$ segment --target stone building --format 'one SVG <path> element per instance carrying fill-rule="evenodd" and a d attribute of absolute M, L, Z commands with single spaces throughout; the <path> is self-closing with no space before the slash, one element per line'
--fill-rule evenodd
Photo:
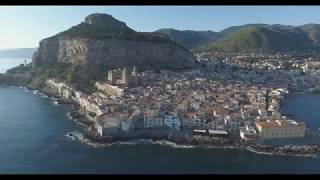
<path fill-rule="evenodd" d="M 120 85 L 133 87 L 138 85 L 139 82 L 138 79 L 136 67 L 133 67 L 132 70 L 128 70 L 125 66 L 122 70 L 118 69 L 119 70 L 109 70 L 108 73 L 108 83 L 110 83 L 112 85 Z"/>
<path fill-rule="evenodd" d="M 123 122 L 131 122 L 127 120 L 130 118 L 130 113 L 121 112 L 117 112 L 109 114 L 106 113 L 101 115 L 96 118 L 97 122 L 95 125 L 95 127 L 97 130 L 100 136 L 110 136 L 117 135 L 120 131 L 121 133 L 122 129 L 128 130 L 129 128 L 127 124 L 124 126 L 126 126 L 124 129 L 122 121 Z"/>
<path fill-rule="evenodd" d="M 259 133 L 259 136 L 263 138 L 283 138 L 300 137 L 304 137 L 305 135 L 305 128 L 306 128 L 304 123 L 299 123 L 295 121 L 291 120 L 278 120 L 272 121 L 268 120 L 264 122 L 258 122 L 256 123 L 256 127 Z"/>
<path fill-rule="evenodd" d="M 106 94 L 111 96 L 122 97 L 124 93 L 124 88 L 121 88 L 121 87 L 108 84 L 109 83 L 96 82 L 95 85 L 98 90 L 102 91 Z"/>

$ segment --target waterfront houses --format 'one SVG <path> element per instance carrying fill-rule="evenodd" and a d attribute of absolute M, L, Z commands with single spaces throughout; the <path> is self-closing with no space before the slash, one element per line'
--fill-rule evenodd
<path fill-rule="evenodd" d="M 107 83 L 97 82 L 96 81 L 95 85 L 97 89 L 107 94 L 107 95 L 119 97 L 122 97 L 124 93 L 124 88 L 122 88 L 118 86 L 114 86 Z"/>
<path fill-rule="evenodd" d="M 58 95 L 66 99 L 67 99 L 71 98 L 72 94 L 72 88 L 68 85 L 66 83 L 60 82 L 55 81 L 57 80 L 52 79 L 48 79 L 46 82 L 46 84 L 57 91 Z"/>
<path fill-rule="evenodd" d="M 268 120 L 264 122 L 258 122 L 256 123 L 256 127 L 259 133 L 259 137 L 266 138 L 285 138 L 300 137 L 304 137 L 305 135 L 305 123 L 299 122 L 298 122 L 291 120 L 281 119 L 283 120 Z"/>
<path fill-rule="evenodd" d="M 80 98 L 79 102 L 81 107 L 86 110 L 92 113 L 95 113 L 95 116 L 99 116 L 107 112 L 108 112 L 108 108 L 107 107 L 103 107 L 99 106 L 98 102 L 96 102 L 94 98 L 91 96 L 82 95 Z"/>
<path fill-rule="evenodd" d="M 144 128 L 159 128 L 163 127 L 164 123 L 163 117 L 160 117 L 158 112 L 154 110 L 151 110 L 144 112 Z"/>
<path fill-rule="evenodd" d="M 115 129 L 125 132 L 137 131 L 143 129 L 158 130 L 171 128 L 179 131 L 195 129 L 214 132 L 225 131 L 246 141 L 253 141 L 257 136 L 268 138 L 280 136 L 300 136 L 303 128 L 295 130 L 297 134 L 286 132 L 296 126 L 288 126 L 281 122 L 276 121 L 282 116 L 279 110 L 286 96 L 289 92 L 297 92 L 305 87 L 309 90 L 315 90 L 320 86 L 319 73 L 316 69 L 317 63 L 305 65 L 299 61 L 293 61 L 293 66 L 284 65 L 276 60 L 284 56 L 242 55 L 237 55 L 225 55 L 217 58 L 222 59 L 214 62 L 209 57 L 204 61 L 198 56 L 199 63 L 203 63 L 207 67 L 181 71 L 163 70 L 159 72 L 148 71 L 138 72 L 133 68 L 131 72 L 125 68 L 108 71 L 108 80 L 104 82 L 96 82 L 95 87 L 99 90 L 91 94 L 85 94 L 75 90 L 68 86 L 55 81 L 51 81 L 47 83 L 58 88 L 61 95 L 70 98 L 76 99 L 82 108 L 91 113 L 94 121 L 99 122 L 96 128 L 99 134 L 107 135 L 106 130 L 111 132 Z M 274 127 L 266 125 L 272 118 L 280 128 L 276 130 L 268 129 Z M 260 60 L 253 63 L 248 63 L 246 58 L 255 58 Z M 140 112 L 134 119 L 131 112 Z M 276 136 L 273 132 L 277 134 L 285 134 Z M 303 74 L 301 68 L 305 69 Z"/>
<path fill-rule="evenodd" d="M 99 115 L 101 116 L 96 117 L 96 129 L 100 132 L 98 133 L 102 136 L 110 135 L 110 136 L 114 135 L 118 133 L 123 129 L 123 130 L 128 131 L 130 130 L 131 123 L 129 119 L 130 119 L 130 113 L 123 113 L 125 112 L 120 113 L 116 112 L 118 113 L 105 114 Z M 126 123 L 121 123 L 124 122 Z"/>
<path fill-rule="evenodd" d="M 163 119 L 164 125 L 169 126 L 167 127 L 173 128 L 177 130 L 180 130 L 180 121 L 177 117 L 169 115 L 165 115 Z"/>
<path fill-rule="evenodd" d="M 257 133 L 255 127 L 249 126 L 250 125 L 245 125 L 245 127 L 241 127 L 240 130 L 240 135 L 241 139 L 245 140 L 246 141 L 253 141 L 257 140 Z"/>

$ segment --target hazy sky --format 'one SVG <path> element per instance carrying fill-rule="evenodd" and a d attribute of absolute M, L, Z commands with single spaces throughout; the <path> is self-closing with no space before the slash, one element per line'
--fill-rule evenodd
<path fill-rule="evenodd" d="M 81 22 L 88 14 L 97 12 L 102 13 L 107 13 L 120 20 L 125 22 L 131 28 L 138 31 L 153 31 L 162 28 L 173 28 L 183 30 L 187 29 L 194 30 L 208 30 L 219 31 L 229 26 L 251 23 L 259 23 L 297 25 L 308 23 L 320 23 L 320 6 L 259 6 L 261 7 L 253 6 L 24 6 L 0 6 L 0 20 L 1 24 L 0 31 L 0 49 L 6 48 L 37 47 L 40 40 L 53 35 L 57 33 Z"/>

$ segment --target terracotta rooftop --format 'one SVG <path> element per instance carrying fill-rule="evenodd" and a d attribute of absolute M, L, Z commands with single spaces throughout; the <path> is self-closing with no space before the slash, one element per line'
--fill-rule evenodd
<path fill-rule="evenodd" d="M 297 126 L 304 126 L 305 124 L 306 123 L 302 123 L 298 122 L 300 123 L 290 120 L 277 120 L 275 121 L 259 122 L 255 123 L 257 124 L 264 128 L 273 128 L 280 127 Z"/>
<path fill-rule="evenodd" d="M 255 123 L 257 124 L 263 128 L 273 128 L 280 127 L 280 124 L 274 121 L 270 121 L 272 122 L 259 122 Z"/>

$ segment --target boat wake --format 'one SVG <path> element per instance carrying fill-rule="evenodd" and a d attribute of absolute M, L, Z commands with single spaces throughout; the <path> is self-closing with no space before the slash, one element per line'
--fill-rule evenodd
<path fill-rule="evenodd" d="M 320 157 L 314 154 L 293 154 L 281 153 L 265 152 L 255 150 L 251 148 L 246 148 L 246 150 L 247 150 L 254 153 L 263 155 L 267 155 L 271 156 L 269 155 L 275 156 L 273 155 L 282 156 L 288 156 L 301 157 L 314 158 L 318 158 Z"/>

